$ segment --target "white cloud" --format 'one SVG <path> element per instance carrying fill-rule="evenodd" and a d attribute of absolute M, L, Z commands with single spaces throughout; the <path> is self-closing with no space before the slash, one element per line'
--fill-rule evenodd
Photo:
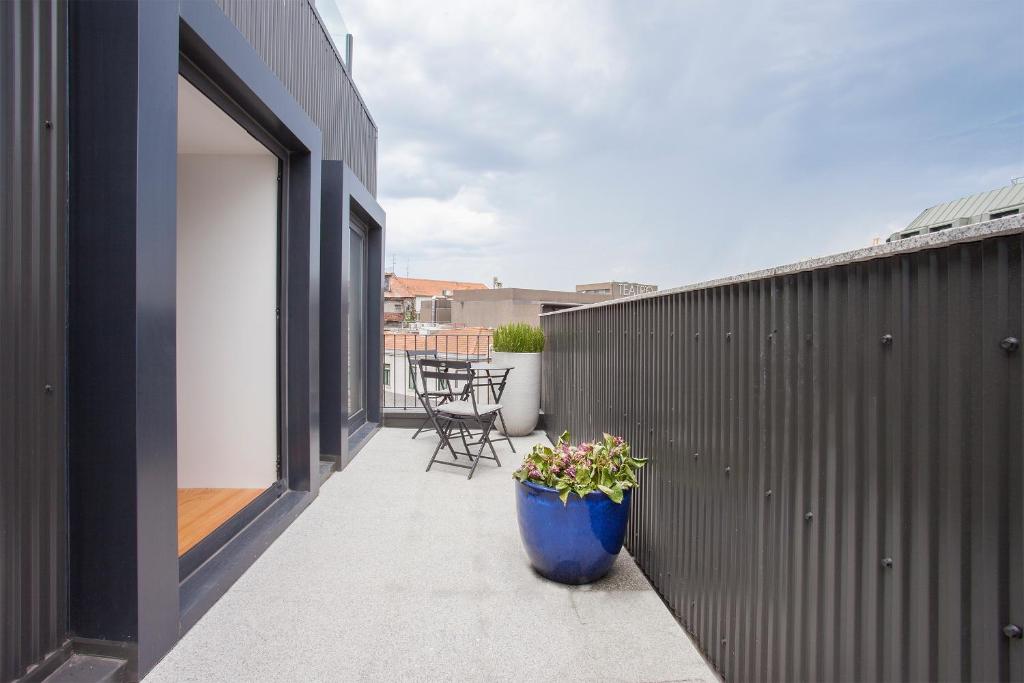
<path fill-rule="evenodd" d="M 388 241 L 403 251 L 417 253 L 440 249 L 446 250 L 453 249 L 471 252 L 495 246 L 505 236 L 507 230 L 498 214 L 489 203 L 485 191 L 478 187 L 462 187 L 452 198 L 414 197 L 387 200 L 383 203 L 387 213 Z"/>
<path fill-rule="evenodd" d="M 355 78 L 380 128 L 379 196 L 388 213 L 388 252 L 410 262 L 411 274 L 487 281 L 496 274 L 508 285 L 569 288 L 576 282 L 608 276 L 655 281 L 668 286 L 859 246 L 937 201 L 1003 184 L 1016 167 L 1024 174 L 1023 55 L 1007 27 L 1024 21 L 1024 4 L 1014 0 L 970 4 L 841 0 L 814 4 L 793 0 L 729 3 L 706 0 L 503 2 L 488 0 L 345 0 L 345 19 L 355 36 Z"/>

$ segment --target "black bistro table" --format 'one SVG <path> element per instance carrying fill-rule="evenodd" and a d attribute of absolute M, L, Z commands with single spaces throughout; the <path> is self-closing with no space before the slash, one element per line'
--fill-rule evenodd
<path fill-rule="evenodd" d="M 489 395 L 488 401 L 499 405 L 507 384 L 507 378 L 515 368 L 514 366 L 487 361 L 470 363 L 476 377 L 480 379 L 482 384 L 487 384 Z M 498 419 L 501 425 L 501 431 L 504 436 L 495 440 L 506 440 L 512 452 L 516 452 L 511 440 L 507 434 L 507 430 L 501 410 L 498 410 Z"/>

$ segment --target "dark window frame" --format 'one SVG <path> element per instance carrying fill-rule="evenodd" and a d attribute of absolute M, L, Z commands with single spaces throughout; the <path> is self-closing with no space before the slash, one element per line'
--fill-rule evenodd
<path fill-rule="evenodd" d="M 179 55 L 179 74 L 211 102 L 273 154 L 278 160 L 276 299 L 277 319 L 276 342 L 276 466 L 277 478 L 262 493 L 187 551 L 179 557 L 179 580 L 183 581 L 216 553 L 244 527 L 278 499 L 288 488 L 288 458 L 283 457 L 286 449 L 287 416 L 285 412 L 285 366 L 282 354 L 285 346 L 284 330 L 281 314 L 285 305 L 283 297 L 289 259 L 287 248 L 288 213 L 285 203 L 289 178 L 289 154 L 287 148 L 260 125 L 249 112 L 227 93 L 214 78 L 196 65 L 184 50 Z"/>
<path fill-rule="evenodd" d="M 145 675 L 222 595 L 316 495 L 319 487 L 318 318 L 322 132 L 213 0 L 180 2 L 69 3 L 69 260 L 68 373 L 69 629 L 77 651 L 123 651 L 133 680 Z M 176 104 L 182 52 L 286 151 L 281 194 L 287 221 L 281 247 L 288 260 L 281 286 L 286 426 L 281 429 L 287 486 L 279 497 L 183 580 L 177 551 L 176 354 Z"/>
<path fill-rule="evenodd" d="M 348 166 L 341 160 L 324 160 L 322 164 L 321 244 L 321 307 L 323 320 L 320 330 L 320 441 L 322 457 L 334 461 L 339 471 L 346 467 L 382 420 L 384 387 L 382 380 L 383 353 L 384 267 L 385 213 L 371 193 Z M 366 423 L 354 432 L 350 430 L 348 407 L 348 365 L 349 233 L 354 217 L 359 220 L 366 236 L 367 258 L 367 309 L 371 312 L 367 319 L 366 340 L 367 373 L 366 378 Z"/>
<path fill-rule="evenodd" d="M 370 226 L 364 225 L 362 220 L 353 220 L 350 215 L 348 234 L 344 236 L 350 246 L 349 255 L 342 266 L 348 269 L 347 285 L 348 307 L 348 316 L 350 321 L 353 314 L 351 297 L 354 290 L 352 285 L 351 258 L 352 233 L 358 234 L 361 245 L 361 285 L 363 313 L 364 314 L 363 327 L 358 332 L 364 339 L 361 351 L 361 388 L 363 393 L 361 406 L 357 411 L 352 411 L 351 394 L 346 397 L 348 404 L 348 429 L 351 434 L 370 421 L 369 416 L 369 409 L 371 386 L 367 383 L 371 374 L 370 369 L 369 348 L 367 343 L 371 317 L 369 292 L 370 288 Z M 352 383 L 352 372 L 348 373 L 349 389 Z M 346 334 L 352 330 L 346 325 Z"/>
<path fill-rule="evenodd" d="M 184 3 L 180 6 L 179 39 L 179 71 L 208 97 L 281 160 L 280 207 L 282 213 L 279 247 L 281 266 L 279 273 L 279 357 L 280 361 L 279 428 L 282 479 L 244 510 L 234 523 L 257 514 L 249 526 L 235 523 L 219 528 L 225 537 L 212 556 L 181 581 L 181 631 L 187 630 L 218 599 L 259 553 L 253 551 L 252 544 L 263 547 L 253 526 L 272 525 L 274 535 L 287 526 L 287 513 L 273 513 L 279 507 L 305 506 L 319 488 L 319 456 L 317 444 L 315 359 L 318 355 L 319 322 L 310 303 L 317 300 L 319 281 L 321 132 L 218 7 L 212 3 Z"/>

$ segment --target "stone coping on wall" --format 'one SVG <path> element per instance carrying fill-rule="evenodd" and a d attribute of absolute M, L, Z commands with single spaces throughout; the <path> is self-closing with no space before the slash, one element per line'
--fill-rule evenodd
<path fill-rule="evenodd" d="M 621 304 L 644 299 L 653 299 L 686 292 L 730 285 L 863 262 L 881 258 L 972 242 L 1024 232 L 1024 214 L 1017 215 L 903 239 L 874 246 L 806 260 L 771 268 L 711 280 L 654 292 L 609 300 L 541 314 L 541 317 L 560 315 L 577 311 Z"/>

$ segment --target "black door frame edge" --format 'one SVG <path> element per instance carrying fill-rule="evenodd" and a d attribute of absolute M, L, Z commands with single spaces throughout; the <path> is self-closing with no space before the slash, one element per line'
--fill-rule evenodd
<path fill-rule="evenodd" d="M 233 529 L 235 535 L 196 567 L 189 567 L 180 588 L 181 634 L 187 631 L 243 573 L 319 491 L 319 310 L 320 228 L 319 224 L 321 132 L 225 14 L 210 0 L 188 0 L 181 4 L 181 55 L 193 65 L 270 138 L 289 157 L 283 165 L 281 251 L 281 316 L 283 327 L 280 341 L 282 365 L 281 407 L 282 445 L 287 492 L 267 492 L 270 505 L 254 518 L 240 519 Z"/>
<path fill-rule="evenodd" d="M 184 627 L 192 624 L 258 556 L 268 542 L 317 494 L 319 485 L 319 327 L 321 131 L 213 0 L 184 0 L 179 3 L 71 3 L 71 146 L 69 368 L 69 492 L 71 527 L 70 628 L 73 642 L 124 642 L 133 675 L 144 675 L 175 645 Z M 289 490 L 191 575 L 203 581 L 180 587 L 177 551 L 175 335 L 177 81 L 181 54 L 202 71 L 288 152 L 282 252 L 288 255 L 282 282 L 284 438 Z"/>
<path fill-rule="evenodd" d="M 184 635 L 223 595 L 315 498 L 313 492 L 287 491 L 243 529 L 214 555 L 185 579 L 181 585 L 180 635 Z"/>
<path fill-rule="evenodd" d="M 342 160 L 323 160 L 322 165 L 321 242 L 321 296 L 323 307 L 321 334 L 321 450 L 324 458 L 333 461 L 338 471 L 348 465 L 359 450 L 351 448 L 348 424 L 348 298 L 350 279 L 347 245 L 352 212 L 356 211 L 369 231 L 367 262 L 368 283 L 376 283 L 367 290 L 367 305 L 371 313 L 367 321 L 367 356 L 378 360 L 367 364 L 366 386 L 377 388 L 367 395 L 367 423 L 379 424 L 382 418 L 383 388 L 381 375 L 383 358 L 383 323 L 384 252 L 386 229 L 386 214 L 374 196 Z"/>
<path fill-rule="evenodd" d="M 347 274 L 344 281 L 348 292 L 347 301 L 347 326 L 346 337 L 350 346 L 352 341 L 352 322 L 357 310 L 353 305 L 353 299 L 356 292 L 354 286 L 353 263 L 360 261 L 353 249 L 358 236 L 362 259 L 360 266 L 362 281 L 363 297 L 361 301 L 365 320 L 363 327 L 356 327 L 357 335 L 369 336 L 369 320 L 371 315 L 369 299 L 371 235 L 372 229 L 361 221 L 354 221 L 350 218 L 348 231 L 342 234 L 341 238 L 348 247 L 348 255 L 344 258 L 343 269 Z M 347 429 L 350 436 L 363 426 L 370 423 L 368 397 L 370 386 L 368 382 L 368 373 L 370 362 L 370 354 L 366 344 L 362 344 L 363 358 L 356 360 L 360 366 L 362 389 L 362 406 L 354 411 L 351 401 L 354 395 L 358 396 L 358 392 L 354 391 L 355 380 L 352 361 L 352 348 L 349 349 L 348 357 L 343 360 L 348 367 L 349 372 L 348 376 L 349 386 L 346 394 L 349 400 Z"/>

